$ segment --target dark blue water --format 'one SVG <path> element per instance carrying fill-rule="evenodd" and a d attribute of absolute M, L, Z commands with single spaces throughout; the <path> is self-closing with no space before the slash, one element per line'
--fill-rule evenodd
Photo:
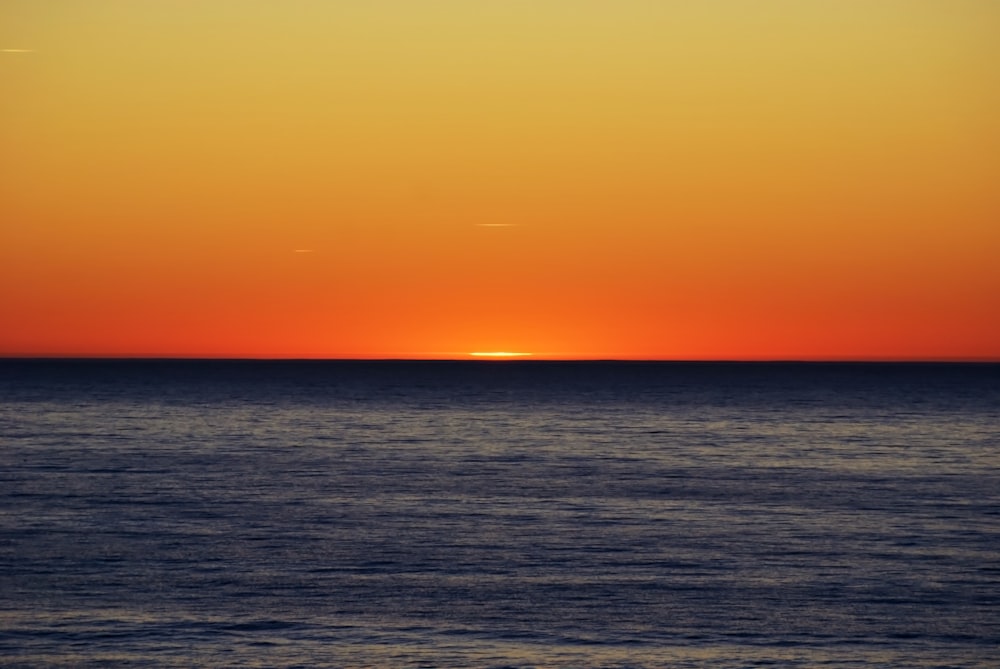
<path fill-rule="evenodd" d="M 0 362 L 0 664 L 5 666 L 656 667 L 997 667 L 1000 655 L 1000 369 L 995 365 L 534 363 L 53 362 Z"/>

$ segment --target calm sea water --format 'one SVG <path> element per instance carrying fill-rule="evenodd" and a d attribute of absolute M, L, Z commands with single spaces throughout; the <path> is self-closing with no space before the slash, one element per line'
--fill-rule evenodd
<path fill-rule="evenodd" d="M 0 660 L 3 666 L 530 667 L 1000 667 L 1000 365 L 537 363 L 74 362 L 8 361 L 0 364 Z"/>

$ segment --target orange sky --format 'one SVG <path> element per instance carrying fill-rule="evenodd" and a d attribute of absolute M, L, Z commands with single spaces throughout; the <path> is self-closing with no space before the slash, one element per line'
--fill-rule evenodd
<path fill-rule="evenodd" d="M 531 352 L 537 357 L 692 359 L 833 358 L 1000 359 L 1000 3 L 993 0 L 662 0 L 342 0 L 5 0 L 0 6 L 0 355 L 300 357 L 465 357 L 471 352 Z"/>

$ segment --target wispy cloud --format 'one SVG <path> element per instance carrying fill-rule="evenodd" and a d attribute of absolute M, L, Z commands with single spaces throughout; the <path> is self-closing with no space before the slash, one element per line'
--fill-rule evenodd
<path fill-rule="evenodd" d="M 35 53 L 36 51 L 32 49 L 12 49 L 7 48 L 3 49 L 0 49 L 0 52 L 5 53 Z"/>
<path fill-rule="evenodd" d="M 315 251 L 311 249 L 295 249 L 294 252 L 297 253 L 312 253 Z"/>
<path fill-rule="evenodd" d="M 515 227 L 519 225 L 515 223 L 479 223 L 474 225 L 478 227 Z"/>

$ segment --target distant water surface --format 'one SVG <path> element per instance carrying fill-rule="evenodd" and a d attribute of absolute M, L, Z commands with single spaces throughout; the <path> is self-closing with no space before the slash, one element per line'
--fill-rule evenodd
<path fill-rule="evenodd" d="M 724 363 L 0 361 L 0 666 L 549 667 L 997 667 L 1000 654 L 1000 366 L 984 364 L 735 364 Z"/>

